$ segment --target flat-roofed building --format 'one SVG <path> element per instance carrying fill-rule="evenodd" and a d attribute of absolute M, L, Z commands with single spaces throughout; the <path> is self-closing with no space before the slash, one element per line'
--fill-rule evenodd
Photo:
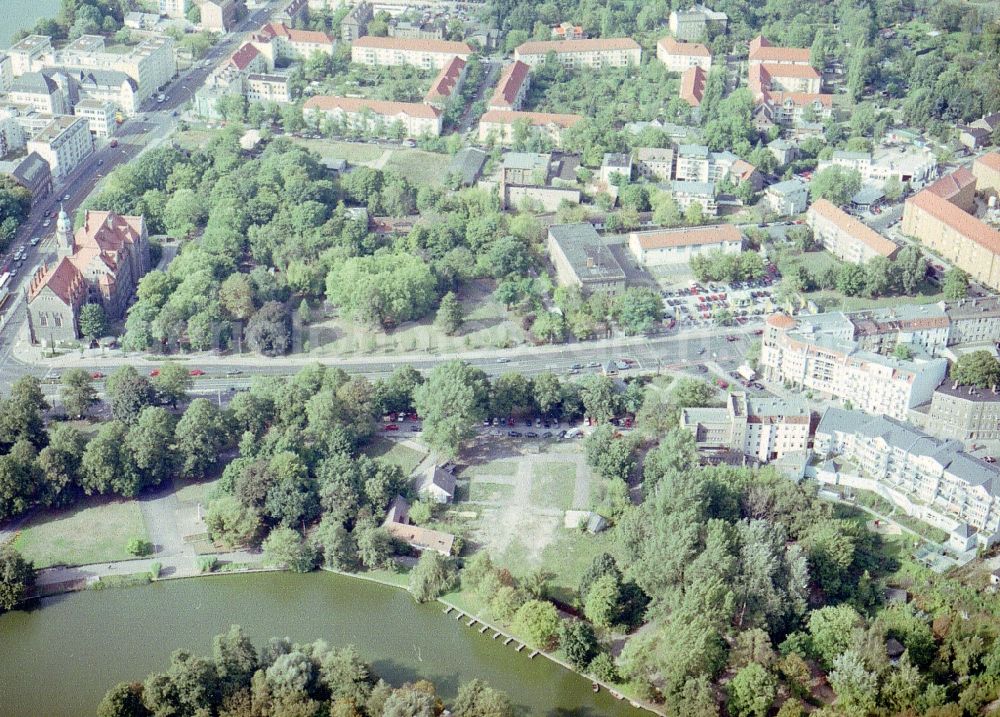
<path fill-rule="evenodd" d="M 530 87 L 530 67 L 525 63 L 516 60 L 504 68 L 497 85 L 488 103 L 488 110 L 509 111 L 515 111 L 520 110 Z"/>
<path fill-rule="evenodd" d="M 264 74 L 252 73 L 246 76 L 246 96 L 248 100 L 262 102 L 288 103 L 292 101 L 289 75 L 281 74 Z"/>
<path fill-rule="evenodd" d="M 893 242 L 879 234 L 856 218 L 851 216 L 825 199 L 819 199 L 812 204 L 807 213 L 807 222 L 819 242 L 830 252 L 844 261 L 855 263 L 864 263 L 876 257 L 892 258 L 899 249 Z"/>
<path fill-rule="evenodd" d="M 948 345 L 983 343 L 987 342 L 994 343 L 1000 335 L 1000 299 L 994 296 L 968 298 L 940 303 L 949 318 L 950 328 Z"/>
<path fill-rule="evenodd" d="M 37 152 L 49 165 L 53 178 L 57 180 L 61 179 L 71 172 L 88 156 L 93 152 L 94 147 L 93 138 L 90 132 L 88 120 L 71 116 L 60 116 L 55 118 L 40 132 L 27 142 L 27 152 Z"/>
<path fill-rule="evenodd" d="M 700 450 L 736 452 L 753 457 L 763 462 L 778 460 L 787 454 L 807 451 L 810 445 L 812 415 L 805 402 L 792 399 L 748 397 L 745 393 L 738 392 L 728 395 L 725 407 L 713 408 L 682 408 L 679 427 L 692 433 Z"/>
<path fill-rule="evenodd" d="M 700 205 L 704 216 L 712 217 L 717 215 L 718 207 L 716 199 L 716 185 L 712 182 L 676 180 L 669 185 L 672 195 L 682 211 L 686 211 L 692 205 L 696 203 Z"/>
<path fill-rule="evenodd" d="M 13 77 L 17 77 L 25 73 L 39 71 L 46 66 L 46 60 L 51 58 L 54 52 L 50 37 L 39 35 L 30 35 L 22 39 L 5 51 L 11 61 L 11 70 Z"/>
<path fill-rule="evenodd" d="M 670 148 L 637 148 L 635 165 L 640 176 L 659 181 L 670 181 L 674 175 L 674 150 Z"/>
<path fill-rule="evenodd" d="M 489 110 L 480 117 L 478 137 L 482 141 L 488 141 L 492 138 L 502 144 L 510 144 L 513 140 L 517 123 L 522 122 L 532 131 L 550 139 L 557 147 L 561 144 L 563 131 L 585 119 L 579 115 L 515 111 Z"/>
<path fill-rule="evenodd" d="M 467 61 L 474 51 L 467 43 L 441 40 L 398 38 L 363 36 L 351 42 L 351 62 L 374 66 L 388 66 L 411 65 L 422 68 L 439 70 L 450 62 L 455 56 Z"/>
<path fill-rule="evenodd" d="M 679 42 L 669 35 L 657 41 L 657 59 L 665 65 L 669 71 L 681 73 L 692 67 L 699 67 L 706 72 L 711 69 L 712 59 L 709 49 L 703 44 L 691 42 Z"/>
<path fill-rule="evenodd" d="M 725 32 L 728 24 L 728 17 L 725 12 L 714 11 L 701 4 L 694 4 L 685 10 L 673 10 L 668 17 L 668 27 L 675 38 L 682 41 L 702 41 L 715 34 Z"/>
<path fill-rule="evenodd" d="M 941 356 L 945 351 L 949 342 L 951 323 L 942 305 L 936 304 L 898 304 L 890 307 L 854 312 L 846 315 L 855 327 L 854 338 L 862 350 L 888 355 L 892 354 L 897 345 L 902 344 L 931 356 Z"/>
<path fill-rule="evenodd" d="M 720 251 L 726 254 L 740 254 L 743 246 L 743 235 L 737 227 L 731 224 L 722 224 L 712 226 L 632 232 L 628 235 L 628 247 L 639 263 L 645 266 L 657 266 L 687 264 L 692 257 L 715 251 Z"/>
<path fill-rule="evenodd" d="M 549 53 L 553 53 L 560 65 L 568 69 L 638 66 L 641 62 L 641 46 L 630 38 L 599 38 L 558 41 L 529 41 L 515 48 L 514 58 L 532 67 L 544 62 Z"/>
<path fill-rule="evenodd" d="M 620 264 L 590 223 L 579 224 L 554 225 L 549 228 L 547 242 L 548 254 L 555 268 L 557 281 L 561 286 L 578 286 L 586 292 L 598 292 L 616 295 L 624 291 L 626 277 Z"/>
<path fill-rule="evenodd" d="M 551 155 L 546 153 L 507 152 L 503 157 L 503 161 L 500 170 L 500 184 L 545 185 L 548 181 L 551 159 Z"/>
<path fill-rule="evenodd" d="M 704 145 L 682 144 L 677 147 L 675 158 L 675 179 L 683 181 L 710 182 L 710 174 L 711 154 L 709 148 Z"/>
<path fill-rule="evenodd" d="M 352 128 L 387 136 L 395 134 L 394 127 L 401 126 L 407 137 L 440 136 L 442 128 L 442 112 L 435 107 L 421 103 L 410 103 L 331 96 L 313 96 L 304 102 L 303 111 L 305 115 L 321 115 Z"/>
<path fill-rule="evenodd" d="M 73 110 L 75 116 L 86 119 L 91 133 L 98 138 L 107 138 L 113 134 L 116 126 L 116 106 L 111 102 L 92 99 L 84 99 L 77 103 Z"/>

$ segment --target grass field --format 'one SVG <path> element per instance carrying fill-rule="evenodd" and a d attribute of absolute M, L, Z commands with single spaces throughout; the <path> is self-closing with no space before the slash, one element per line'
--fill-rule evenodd
<path fill-rule="evenodd" d="M 133 558 L 126 550 L 126 544 L 131 537 L 148 538 L 139 503 L 135 501 L 110 501 L 106 499 L 86 500 L 67 510 L 47 512 L 35 518 L 20 530 L 14 545 L 28 559 L 32 560 L 37 568 L 60 564 L 79 565 Z"/>
<path fill-rule="evenodd" d="M 372 457 L 393 465 L 398 465 L 403 471 L 408 476 L 417 466 L 423 458 L 424 454 L 412 448 L 384 438 L 376 437 L 369 444 L 365 452 Z"/>
<path fill-rule="evenodd" d="M 497 502 L 508 501 L 513 497 L 514 487 L 510 485 L 506 484 L 475 480 L 469 485 L 469 496 L 468 500 L 484 502 Z"/>
<path fill-rule="evenodd" d="M 614 554 L 614 543 L 610 530 L 594 535 L 577 530 L 568 530 L 564 529 L 559 531 L 557 538 L 545 548 L 542 554 L 542 564 L 546 566 L 546 571 L 551 574 L 550 587 L 555 598 L 571 603 L 575 597 L 581 578 L 597 556 L 605 552 Z"/>
<path fill-rule="evenodd" d="M 576 465 L 568 462 L 546 462 L 532 464 L 532 478 L 531 501 L 534 506 L 555 508 L 566 510 L 572 508 L 576 475 Z"/>
<path fill-rule="evenodd" d="M 487 463 L 468 466 L 463 471 L 463 476 L 514 476 L 517 472 L 517 464 L 513 461 L 496 460 Z"/>
<path fill-rule="evenodd" d="M 176 490 L 175 495 L 180 502 L 189 503 L 202 503 L 204 506 L 208 501 L 208 499 L 219 480 L 219 478 L 210 480 L 197 482 L 187 482 L 175 481 Z"/>
<path fill-rule="evenodd" d="M 451 156 L 414 149 L 401 149 L 393 150 L 384 168 L 396 172 L 418 186 L 422 184 L 441 184 L 451 160 Z"/>
<path fill-rule="evenodd" d="M 334 158 L 343 159 L 352 164 L 374 162 L 382 155 L 383 150 L 377 146 L 363 143 L 341 142 L 323 139 L 318 140 L 310 139 L 296 139 L 295 141 L 324 158 Z"/>

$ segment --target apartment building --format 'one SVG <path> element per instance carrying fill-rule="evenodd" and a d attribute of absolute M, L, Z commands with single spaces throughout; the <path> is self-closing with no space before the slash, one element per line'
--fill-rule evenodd
<path fill-rule="evenodd" d="M 60 116 L 52 119 L 44 129 L 27 142 L 27 152 L 36 152 L 49 163 L 52 176 L 55 180 L 61 179 L 74 170 L 94 149 L 93 137 L 90 132 L 88 119 L 70 116 Z"/>
<path fill-rule="evenodd" d="M 711 69 L 712 59 L 709 49 L 703 44 L 692 42 L 679 42 L 669 35 L 657 41 L 657 59 L 665 65 L 672 72 L 682 73 L 691 68 L 698 67 L 707 72 Z"/>
<path fill-rule="evenodd" d="M 969 198 L 974 196 L 976 179 L 973 175 L 971 182 L 964 180 L 957 182 L 948 178 L 938 181 L 905 201 L 901 230 L 905 234 L 918 239 L 931 249 L 969 274 L 972 278 L 995 289 L 1000 289 L 1000 232 L 967 212 L 973 205 Z M 954 191 L 951 185 L 963 184 L 962 188 Z M 944 198 L 951 195 L 951 200 Z"/>
<path fill-rule="evenodd" d="M 788 216 L 798 214 L 806 210 L 808 204 L 809 194 L 808 184 L 798 179 L 791 179 L 768 186 L 765 190 L 764 199 L 770 209 L 780 216 Z"/>
<path fill-rule="evenodd" d="M 1000 191 L 1000 152 L 991 152 L 975 159 L 972 166 L 972 173 L 976 180 L 979 191 L 989 195 L 996 196 Z"/>
<path fill-rule="evenodd" d="M 68 110 L 66 97 L 54 79 L 41 72 L 27 72 L 15 78 L 12 83 L 8 95 L 8 100 L 16 104 L 24 105 L 38 112 L 54 115 L 66 114 Z"/>
<path fill-rule="evenodd" d="M 799 389 L 814 391 L 850 402 L 855 407 L 870 413 L 879 413 L 905 420 L 909 409 L 927 401 L 945 376 L 947 361 L 943 358 L 917 359 L 906 361 L 861 350 L 853 338 L 855 326 L 843 315 L 819 315 L 797 320 L 782 314 L 772 314 L 766 321 L 762 342 L 760 368 L 767 380 L 780 381 Z"/>
<path fill-rule="evenodd" d="M 8 91 L 13 81 L 13 64 L 10 56 L 0 51 L 0 92 L 4 92 Z"/>
<path fill-rule="evenodd" d="M 749 85 L 756 98 L 770 92 L 819 94 L 821 87 L 821 77 L 818 71 L 809 65 L 770 63 L 763 62 L 750 65 L 749 74 Z"/>
<path fill-rule="evenodd" d="M 555 267 L 557 281 L 560 286 L 578 286 L 587 293 L 598 292 L 616 295 L 625 290 L 625 275 L 621 265 L 597 233 L 592 224 L 580 223 L 550 226 L 547 237 L 547 247 L 550 259 Z"/>
<path fill-rule="evenodd" d="M 480 141 L 487 141 L 491 138 L 500 143 L 507 145 L 513 142 L 516 128 L 520 122 L 530 131 L 541 135 L 552 141 L 555 146 L 560 146 L 562 139 L 562 132 L 583 120 L 583 116 L 572 114 L 562 114 L 516 111 L 489 110 L 480 117 L 478 137 Z"/>
<path fill-rule="evenodd" d="M 796 126 L 829 118 L 833 115 L 832 95 L 821 93 L 822 81 L 821 74 L 810 65 L 810 50 L 806 48 L 793 48 L 773 46 L 761 35 L 750 42 L 748 84 L 758 106 L 755 116 L 755 125 L 762 129 L 769 125 Z"/>
<path fill-rule="evenodd" d="M 159 14 L 176 19 L 184 19 L 190 6 L 190 0 L 158 0 L 158 8 Z"/>
<path fill-rule="evenodd" d="M 465 80 L 468 62 L 456 56 L 447 64 L 443 67 L 433 81 L 424 99 L 425 103 L 433 105 L 444 110 L 450 103 L 458 98 Z"/>
<path fill-rule="evenodd" d="M 861 264 L 877 257 L 892 258 L 899 249 L 893 242 L 879 234 L 857 219 L 849 215 L 826 199 L 819 199 L 810 206 L 807 215 L 807 223 L 812 230 L 815 238 L 829 251 L 843 261 Z"/>
<path fill-rule="evenodd" d="M 711 153 L 707 146 L 701 145 L 682 144 L 677 147 L 674 179 L 684 181 L 708 182 L 711 162 Z"/>
<path fill-rule="evenodd" d="M 428 69 L 440 70 L 457 56 L 466 62 L 473 51 L 467 43 L 441 40 L 398 38 L 364 36 L 351 42 L 351 62 L 373 66 L 388 66 L 411 65 Z"/>
<path fill-rule="evenodd" d="M 762 64 L 811 66 L 810 53 L 810 48 L 794 48 L 774 46 L 763 36 L 758 36 L 749 43 L 749 65 L 753 66 Z"/>
<path fill-rule="evenodd" d="M 1000 299 L 993 296 L 961 299 L 940 304 L 949 319 L 950 332 L 947 345 L 982 343 L 996 343 L 1000 334 Z"/>
<path fill-rule="evenodd" d="M 111 136 L 114 132 L 116 125 L 115 119 L 117 110 L 116 105 L 111 102 L 92 99 L 84 99 L 77 103 L 73 110 L 73 115 L 87 120 L 90 132 L 97 138 L 106 138 Z"/>
<path fill-rule="evenodd" d="M 874 491 L 891 502 L 906 513 L 949 533 L 949 546 L 963 552 L 979 546 L 987 547 L 1000 538 L 1000 468 L 967 455 L 958 441 L 937 439 L 909 424 L 883 416 L 868 417 L 853 411 L 830 408 L 823 415 L 817 427 L 813 448 L 819 456 L 840 456 L 856 464 L 860 474 L 857 479 L 841 478 L 840 483 Z"/>
<path fill-rule="evenodd" d="M 947 381 L 936 389 L 929 404 L 922 405 L 911 411 L 910 420 L 927 432 L 939 438 L 971 442 L 987 440 L 1000 440 L 1000 387 L 980 388 L 960 385 L 953 381 Z"/>
<path fill-rule="evenodd" d="M 564 22 L 551 28 L 550 36 L 554 40 L 564 40 L 583 39 L 587 37 L 587 34 L 582 26 L 573 24 L 568 22 Z"/>
<path fill-rule="evenodd" d="M 368 26 L 374 15 L 373 5 L 363 0 L 352 7 L 342 20 L 340 25 L 341 33 L 341 40 L 345 42 L 352 42 L 366 35 Z"/>
<path fill-rule="evenodd" d="M 674 150 L 670 148 L 637 148 L 636 153 L 635 165 L 639 175 L 657 181 L 669 181 L 674 175 Z"/>
<path fill-rule="evenodd" d="M 725 407 L 715 408 L 681 408 L 680 427 L 693 435 L 699 450 L 736 452 L 754 457 L 763 462 L 778 460 L 790 453 L 805 453 L 810 446 L 811 413 L 805 402 L 778 398 L 748 397 L 745 393 L 738 392 L 728 395 Z"/>
<path fill-rule="evenodd" d="M 761 97 L 755 115 L 755 126 L 760 127 L 771 125 L 787 127 L 799 127 L 805 124 L 822 122 L 834 116 L 833 95 L 772 91 Z"/>
<path fill-rule="evenodd" d="M 717 215 L 718 208 L 716 200 L 716 185 L 712 182 L 675 180 L 669 184 L 673 197 L 682 211 L 686 211 L 692 204 L 697 203 L 701 206 L 703 215 L 710 217 Z"/>
<path fill-rule="evenodd" d="M 919 189 L 937 176 L 937 159 L 930 150 L 923 148 L 901 152 L 893 148 L 882 148 L 874 153 L 864 152 L 834 151 L 830 159 L 819 162 L 817 166 L 817 172 L 829 166 L 838 166 L 859 172 L 863 183 L 881 187 L 891 178 Z"/>
<path fill-rule="evenodd" d="M 50 36 L 31 35 L 22 39 L 6 51 L 11 61 L 11 73 L 14 78 L 29 72 L 38 72 L 46 66 L 46 59 L 55 55 Z"/>
<path fill-rule="evenodd" d="M 422 103 L 410 103 L 331 96 L 314 96 L 305 101 L 303 108 L 304 115 L 322 117 L 368 132 L 383 135 L 395 134 L 395 127 L 401 127 L 407 137 L 415 138 L 427 135 L 432 136 L 440 136 L 442 128 L 442 112 L 435 107 Z"/>
<path fill-rule="evenodd" d="M 854 327 L 854 338 L 861 350 L 890 355 L 898 344 L 904 344 L 917 351 L 932 356 L 941 356 L 949 344 L 951 322 L 942 304 L 899 304 L 891 307 L 849 313 L 845 315 Z"/>
<path fill-rule="evenodd" d="M 123 72 L 111 70 L 88 70 L 75 72 L 72 76 L 72 81 L 80 98 L 101 102 L 111 102 L 126 116 L 132 117 L 139 111 L 140 101 L 137 83 L 133 79 Z"/>
<path fill-rule="evenodd" d="M 695 41 L 701 41 L 715 35 L 726 31 L 728 20 L 726 13 L 714 11 L 701 4 L 693 4 L 688 10 L 673 10 L 668 17 L 668 26 L 671 33 L 677 40 L 690 42 Z"/>
<path fill-rule="evenodd" d="M 228 32 L 234 28 L 238 20 L 240 6 L 237 0 L 194 0 L 200 6 L 201 19 L 200 24 L 203 29 L 219 32 Z"/>
<path fill-rule="evenodd" d="M 288 103 L 292 102 L 290 82 L 290 76 L 282 74 L 267 74 L 251 73 L 246 76 L 245 85 L 245 95 L 249 101 L 263 102 Z"/>
<path fill-rule="evenodd" d="M 637 66 L 641 63 L 641 48 L 632 38 L 600 38 L 557 41 L 529 41 L 515 48 L 514 58 L 532 67 L 544 62 L 549 53 L 553 53 L 556 60 L 561 66 L 570 69 Z"/>
<path fill-rule="evenodd" d="M 681 81 L 679 91 L 679 97 L 692 107 L 695 108 L 699 107 L 703 99 L 707 80 L 707 76 L 705 70 L 698 66 L 694 66 L 684 71 L 681 77 Z"/>
<path fill-rule="evenodd" d="M 627 153 L 605 153 L 603 157 L 601 166 L 599 169 L 598 177 L 599 181 L 607 185 L 611 185 L 616 175 L 620 176 L 627 181 L 631 181 L 632 170 L 633 164 L 631 155 Z"/>
<path fill-rule="evenodd" d="M 271 23 L 264 24 L 252 37 L 252 43 L 268 61 L 268 70 L 273 70 L 277 59 L 304 60 L 317 53 L 333 56 L 335 38 L 322 32 L 290 28 L 283 23 Z"/>
<path fill-rule="evenodd" d="M 639 263 L 644 266 L 685 265 L 695 256 L 712 252 L 721 252 L 727 254 L 739 254 L 743 247 L 743 235 L 736 226 L 728 224 L 699 227 L 632 232 L 628 236 L 628 248 Z"/>
<path fill-rule="evenodd" d="M 530 67 L 525 63 L 516 60 L 504 68 L 497 85 L 488 103 L 488 110 L 507 111 L 515 111 L 520 110 L 530 87 Z"/>

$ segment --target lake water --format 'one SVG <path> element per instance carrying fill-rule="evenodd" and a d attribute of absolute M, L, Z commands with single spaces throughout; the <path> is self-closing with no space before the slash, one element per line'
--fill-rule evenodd
<path fill-rule="evenodd" d="M 131 589 L 80 592 L 47 599 L 35 610 L 0 615 L 0 713 L 6 717 L 76 717 L 93 713 L 104 692 L 118 681 L 143 679 L 149 672 L 166 670 L 172 650 L 183 648 L 199 655 L 211 655 L 211 637 L 239 623 L 258 647 L 271 636 L 286 636 L 299 643 L 321 638 L 335 646 L 354 644 L 379 675 L 396 684 L 422 676 L 431 679 L 444 697 L 453 697 L 460 683 L 479 677 L 507 693 L 526 715 L 552 717 L 637 717 L 647 714 L 604 693 L 594 695 L 587 680 L 540 657 L 529 661 L 527 649 L 519 653 L 442 613 L 440 603 L 417 605 L 405 591 L 328 573 L 307 574 L 265 573 L 166 581 Z"/>
<path fill-rule="evenodd" d="M 55 17 L 60 7 L 60 0 L 0 0 L 0 48 L 9 47 L 12 36 L 21 29 L 30 28 L 40 19 L 46 17 Z"/>

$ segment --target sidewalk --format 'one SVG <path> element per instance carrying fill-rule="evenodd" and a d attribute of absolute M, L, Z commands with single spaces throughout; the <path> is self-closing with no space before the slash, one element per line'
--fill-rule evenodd
<path fill-rule="evenodd" d="M 147 558 L 109 563 L 94 564 L 72 567 L 53 567 L 38 571 L 36 585 L 43 586 L 84 581 L 89 585 L 104 577 L 148 573 L 155 562 L 160 564 L 160 578 L 172 578 L 191 577 L 204 574 L 198 569 L 197 556 L 193 555 L 166 556 L 161 558 Z M 243 551 L 235 551 L 206 557 L 216 557 L 220 564 L 241 563 L 262 564 L 262 554 Z"/>

